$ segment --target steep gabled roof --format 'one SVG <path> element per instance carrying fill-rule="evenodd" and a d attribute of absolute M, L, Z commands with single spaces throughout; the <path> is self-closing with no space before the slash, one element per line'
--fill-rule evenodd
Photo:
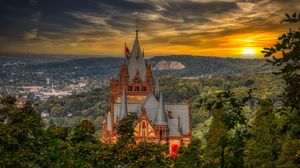
<path fill-rule="evenodd" d="M 144 56 L 141 51 L 140 45 L 138 39 L 138 30 L 136 30 L 136 36 L 134 44 L 132 49 L 130 58 L 129 59 L 128 65 L 129 81 L 133 81 L 131 80 L 134 79 L 137 69 L 139 72 L 140 76 L 143 81 L 145 81 L 146 70 L 145 59 L 144 61 Z"/>
<path fill-rule="evenodd" d="M 150 124 L 148 125 L 152 128 L 151 129 L 155 130 L 154 129 L 151 122 L 148 117 L 147 114 L 143 114 L 143 112 L 140 117 L 139 115 L 139 119 L 135 122 L 137 123 L 134 123 L 134 129 L 136 127 L 139 122 L 143 120 L 148 120 L 146 121 Z M 143 108 L 145 107 L 140 107 Z"/>
<path fill-rule="evenodd" d="M 142 104 L 143 108 L 144 106 L 147 111 L 147 115 L 152 124 L 153 124 L 154 121 L 156 116 L 156 113 L 158 105 L 158 101 L 156 97 L 152 94 L 150 94 L 144 101 Z"/>
<path fill-rule="evenodd" d="M 167 115 L 166 115 L 164 107 L 163 100 L 162 92 L 160 92 L 160 96 L 158 105 L 156 113 L 155 122 L 154 120 L 154 125 L 168 125 L 167 119 Z"/>

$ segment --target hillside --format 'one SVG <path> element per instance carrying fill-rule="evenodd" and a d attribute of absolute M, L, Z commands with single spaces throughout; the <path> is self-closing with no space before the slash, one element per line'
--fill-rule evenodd
<path fill-rule="evenodd" d="M 169 70 L 155 71 L 154 74 L 161 76 L 168 76 L 187 77 L 210 76 L 230 75 L 238 73 L 262 73 L 266 72 L 270 70 L 270 66 L 265 66 L 265 59 L 247 59 L 227 58 L 211 57 L 197 56 L 199 57 L 186 55 L 180 56 L 176 55 L 174 56 L 166 56 L 154 57 L 148 61 L 153 65 L 157 65 L 155 64 L 161 61 L 174 61 L 179 62 L 186 67 L 179 70 Z"/>
<path fill-rule="evenodd" d="M 184 66 L 181 62 L 175 61 L 167 61 L 163 60 L 158 62 L 154 65 L 153 69 L 154 71 L 159 70 L 181 70 L 185 68 L 185 64 Z"/>
<path fill-rule="evenodd" d="M 26 84 L 44 85 L 46 81 L 45 78 L 51 78 L 59 84 L 71 83 L 82 78 L 93 80 L 107 80 L 117 75 L 120 67 L 124 60 L 121 58 L 106 57 L 96 58 L 78 58 L 74 59 L 74 57 L 66 59 L 55 57 L 46 59 L 41 57 L 38 61 L 32 61 L 37 57 L 0 57 L 0 84 L 5 85 L 22 85 Z M 262 73 L 266 72 L 270 70 L 270 66 L 262 66 L 265 64 L 265 60 L 261 59 L 246 59 L 222 58 L 198 56 L 178 55 L 174 56 L 164 56 L 154 57 L 146 60 L 146 62 L 152 65 L 154 75 L 161 77 L 171 76 L 178 77 L 190 77 L 217 76 L 237 74 Z"/>

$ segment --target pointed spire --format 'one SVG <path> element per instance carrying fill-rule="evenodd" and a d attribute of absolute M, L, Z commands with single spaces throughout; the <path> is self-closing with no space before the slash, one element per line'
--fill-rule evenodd
<path fill-rule="evenodd" d="M 128 72 L 127 65 L 126 64 L 122 64 L 119 74 L 119 82 L 122 84 L 126 84 L 128 81 L 129 75 L 128 77 Z"/>
<path fill-rule="evenodd" d="M 138 40 L 138 17 L 136 20 L 136 40 Z"/>
<path fill-rule="evenodd" d="M 120 120 L 125 117 L 127 117 L 127 104 L 125 92 L 125 88 L 124 86 L 123 91 L 121 98 L 121 104 L 120 111 L 119 120 Z"/>
<path fill-rule="evenodd" d="M 138 29 L 138 17 L 136 20 L 136 35 L 134 45 L 131 52 L 132 54 L 133 52 L 137 60 L 141 55 L 142 54 L 138 38 L 138 34 L 139 30 Z"/>
<path fill-rule="evenodd" d="M 139 70 L 140 76 L 143 81 L 145 81 L 146 69 L 145 62 L 141 48 L 139 43 L 138 36 L 138 18 L 137 20 L 136 31 L 136 35 L 133 47 L 131 51 L 131 52 L 128 63 L 129 81 L 132 81 L 134 78 L 137 70 Z"/>
<path fill-rule="evenodd" d="M 158 78 L 156 78 L 155 83 L 155 96 L 158 96 L 159 94 L 159 85 Z"/>
<path fill-rule="evenodd" d="M 151 65 L 149 64 L 147 64 L 146 67 L 146 82 L 150 84 L 153 84 L 153 78 L 151 69 Z M 154 92 L 154 87 L 153 90 Z"/>
<path fill-rule="evenodd" d="M 160 92 L 160 97 L 158 106 L 155 118 L 154 125 L 168 125 L 167 119 L 167 115 L 166 115 L 164 107 L 163 100 L 162 92 Z"/>

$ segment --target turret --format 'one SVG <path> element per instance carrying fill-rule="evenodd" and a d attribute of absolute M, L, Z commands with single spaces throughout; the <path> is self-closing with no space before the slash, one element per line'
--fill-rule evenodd
<path fill-rule="evenodd" d="M 146 67 L 146 81 L 149 85 L 150 84 L 153 82 L 153 78 L 152 74 L 151 65 L 147 64 Z"/>
<path fill-rule="evenodd" d="M 160 92 L 160 95 L 159 102 L 157 110 L 155 119 L 154 124 L 155 125 L 168 125 L 167 119 L 167 115 L 166 115 L 163 103 L 163 99 L 162 92 Z"/>
<path fill-rule="evenodd" d="M 159 138 L 160 141 L 163 141 L 163 143 L 166 143 L 167 138 L 168 134 L 168 125 L 167 116 L 164 109 L 163 99 L 162 92 L 160 94 L 159 103 L 157 109 L 154 123 L 153 123 L 156 134 Z"/>
<path fill-rule="evenodd" d="M 119 76 L 119 78 L 120 84 L 124 85 L 122 84 L 127 84 L 128 82 L 128 78 L 129 78 L 127 66 L 126 64 L 123 64 L 120 71 Z"/>

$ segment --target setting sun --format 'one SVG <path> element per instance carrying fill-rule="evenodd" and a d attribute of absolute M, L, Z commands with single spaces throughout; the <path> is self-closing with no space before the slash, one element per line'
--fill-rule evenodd
<path fill-rule="evenodd" d="M 255 54 L 256 50 L 253 48 L 246 48 L 242 49 L 242 54 L 245 56 L 255 56 Z"/>

